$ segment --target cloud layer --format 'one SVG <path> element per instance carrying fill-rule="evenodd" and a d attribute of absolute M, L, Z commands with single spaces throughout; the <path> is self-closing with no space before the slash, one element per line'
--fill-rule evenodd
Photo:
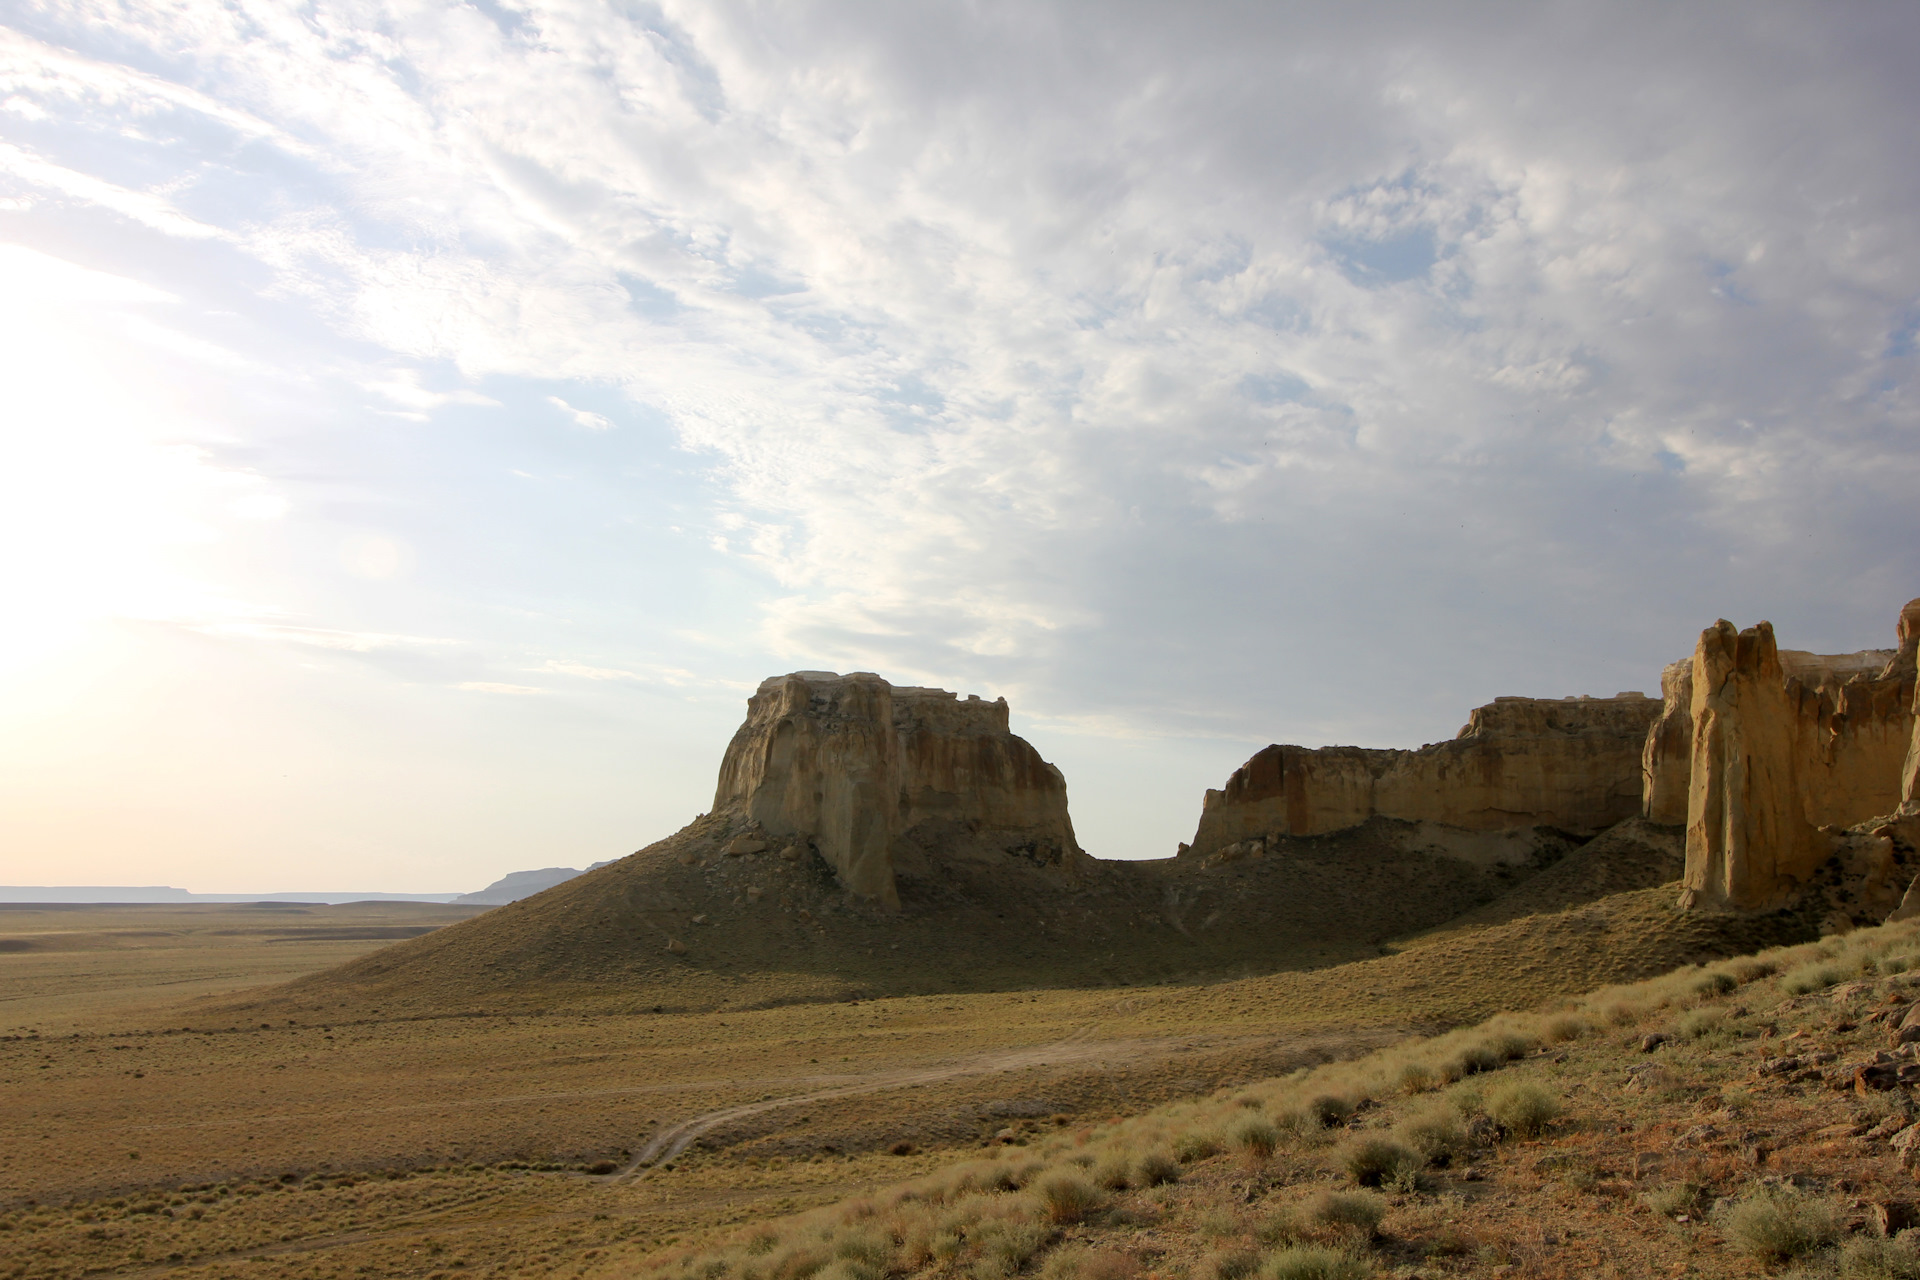
<path fill-rule="evenodd" d="M 877 669 L 897 679 L 1000 692 L 1060 735 L 1165 739 L 1412 742 L 1446 733 L 1486 697 L 1643 689 L 1713 616 L 1770 617 L 1805 648 L 1884 644 L 1896 606 L 1920 590 L 1914 361 L 1920 302 L 1912 66 L 1920 20 L 1894 6 L 1331 6 L 475 4 L 74 4 L 28 7 L 0 46 L 2 236 L 189 299 L 273 318 L 251 359 L 279 369 L 276 396 L 436 421 L 492 413 L 512 432 L 554 433 L 552 476 L 593 476 L 610 522 L 639 515 L 721 563 L 640 651 L 575 651 L 497 620 L 461 622 L 498 668 L 445 677 L 469 692 L 543 687 L 528 671 L 608 689 L 660 670 L 726 687 L 766 674 L 727 663 Z M 295 443 L 239 421 L 221 430 L 258 475 L 419 496 L 489 447 L 443 440 L 373 483 L 380 448 L 313 417 Z M 566 562 L 579 597 L 638 602 L 630 545 L 562 530 L 559 498 L 521 510 L 526 556 Z M 298 590 L 316 625 L 349 633 L 436 633 L 420 606 Z M 471 567 L 440 562 L 435 586 L 471 604 Z M 1192 821 L 1187 791 L 1165 798 L 1153 839 Z M 519 586 L 494 603 L 539 612 L 538 590 Z"/>

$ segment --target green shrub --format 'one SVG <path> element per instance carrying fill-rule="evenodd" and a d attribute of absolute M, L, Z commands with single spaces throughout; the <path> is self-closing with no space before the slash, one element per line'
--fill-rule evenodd
<path fill-rule="evenodd" d="M 1782 977 L 1781 986 L 1783 990 L 1792 995 L 1808 994 L 1831 986 L 1849 976 L 1847 967 L 1835 962 L 1818 962 L 1798 967 Z"/>
<path fill-rule="evenodd" d="M 1353 1113 L 1354 1107 L 1350 1101 L 1338 1095 L 1328 1094 L 1315 1097 L 1305 1104 L 1304 1114 L 1316 1123 L 1318 1127 L 1325 1128 L 1344 1123 Z"/>
<path fill-rule="evenodd" d="M 1193 1130 L 1182 1134 L 1174 1143 L 1174 1153 L 1181 1162 L 1188 1163 L 1208 1158 L 1218 1153 L 1219 1143 L 1215 1134 L 1204 1130 Z"/>
<path fill-rule="evenodd" d="M 1281 1208 L 1261 1219 L 1254 1229 L 1255 1238 L 1262 1244 L 1270 1246 L 1292 1243 L 1298 1241 L 1304 1233 L 1298 1211 L 1293 1206 Z"/>
<path fill-rule="evenodd" d="M 1138 1272 L 1138 1264 L 1128 1255 L 1108 1250 L 1091 1249 L 1070 1243 L 1050 1255 L 1040 1273 L 1044 1280 L 1126 1280 Z"/>
<path fill-rule="evenodd" d="M 1397 1089 L 1408 1094 L 1416 1094 L 1426 1092 L 1436 1087 L 1439 1081 L 1439 1077 L 1432 1067 L 1424 1062 L 1416 1060 L 1404 1063 L 1397 1069 L 1394 1079 Z"/>
<path fill-rule="evenodd" d="M 1426 1164 L 1445 1165 L 1466 1142 L 1465 1130 L 1456 1114 L 1445 1106 L 1433 1105 L 1407 1116 L 1393 1131 L 1395 1139 L 1418 1154 Z"/>
<path fill-rule="evenodd" d="M 1203 1214 L 1197 1224 L 1200 1234 L 1213 1240 L 1239 1234 L 1242 1224 L 1240 1218 L 1229 1209 L 1217 1208 Z"/>
<path fill-rule="evenodd" d="M 1208 1255 L 1202 1261 L 1197 1273 L 1204 1280 L 1243 1280 L 1257 1270 L 1259 1263 L 1259 1255 L 1247 1250 L 1225 1250 Z"/>
<path fill-rule="evenodd" d="M 1708 1188 L 1703 1184 L 1690 1179 L 1661 1185 L 1643 1194 L 1641 1200 L 1654 1212 L 1667 1217 L 1695 1213 L 1703 1203 Z"/>
<path fill-rule="evenodd" d="M 1492 1090 L 1487 1097 L 1486 1108 L 1487 1115 L 1509 1133 L 1521 1137 L 1536 1137 L 1560 1112 L 1560 1104 L 1553 1094 L 1539 1084 L 1523 1081 L 1514 1081 Z"/>
<path fill-rule="evenodd" d="M 1094 1182 L 1101 1187 L 1115 1191 L 1128 1189 L 1131 1184 L 1133 1163 L 1127 1151 L 1110 1152 L 1095 1165 L 1092 1175 Z"/>
<path fill-rule="evenodd" d="M 1708 972 L 1693 982 L 1691 989 L 1694 995 L 1703 999 L 1711 999 L 1731 993 L 1741 984 L 1730 972 L 1715 970 Z"/>
<path fill-rule="evenodd" d="M 1372 1136 L 1359 1139 L 1348 1145 L 1341 1155 L 1341 1164 L 1355 1184 L 1362 1186 L 1378 1186 L 1391 1179 L 1403 1169 L 1411 1166 L 1416 1168 L 1423 1162 L 1417 1154 L 1385 1137 Z"/>
<path fill-rule="evenodd" d="M 1345 1192 L 1326 1190 L 1316 1195 L 1308 1206 L 1308 1213 L 1312 1219 L 1326 1226 L 1353 1228 L 1372 1236 L 1385 1214 L 1387 1203 L 1379 1196 L 1370 1192 Z"/>
<path fill-rule="evenodd" d="M 1732 1246 L 1762 1261 L 1788 1261 L 1808 1253 L 1831 1241 L 1838 1232 L 1838 1218 L 1830 1204 L 1784 1187 L 1760 1187 L 1734 1202 L 1716 1216 L 1716 1223 Z"/>
<path fill-rule="evenodd" d="M 998 1280 L 1021 1269 L 1046 1242 L 1050 1233 L 1047 1228 L 1035 1224 L 1004 1219 L 992 1219 L 980 1224 L 971 1234 L 974 1241 L 980 1246 L 982 1255 L 971 1270 L 976 1280 Z"/>
<path fill-rule="evenodd" d="M 1846 1280 L 1920 1280 L 1920 1253 L 1907 1238 L 1907 1233 L 1902 1233 L 1901 1237 L 1891 1240 L 1868 1237 L 1858 1237 L 1848 1241 L 1841 1251 L 1839 1261 L 1840 1275 Z"/>
<path fill-rule="evenodd" d="M 1728 962 L 1724 967 L 1740 984 L 1744 985 L 1770 976 L 1778 971 L 1778 965 L 1774 962 L 1756 957 L 1741 957 Z"/>
<path fill-rule="evenodd" d="M 1179 1161 L 1170 1153 L 1164 1150 L 1154 1150 L 1141 1157 L 1134 1170 L 1135 1179 L 1142 1187 L 1150 1187 L 1177 1182 L 1181 1174 Z"/>
<path fill-rule="evenodd" d="M 1591 1029 L 1587 1020 L 1579 1015 L 1571 1013 L 1562 1013 L 1551 1018 L 1543 1029 L 1547 1040 L 1557 1043 L 1579 1039 L 1588 1034 Z"/>
<path fill-rule="evenodd" d="M 1056 1223 L 1072 1223 L 1080 1221 L 1103 1204 L 1105 1198 L 1101 1189 L 1079 1172 L 1062 1169 L 1043 1175 L 1035 1185 L 1034 1192 L 1050 1220 Z"/>
<path fill-rule="evenodd" d="M 815 1280 L 882 1280 L 885 1273 L 883 1269 L 856 1258 L 836 1258 L 814 1274 Z"/>
<path fill-rule="evenodd" d="M 1722 1010 L 1700 1009 L 1685 1014 L 1673 1023 L 1673 1034 L 1677 1037 L 1689 1040 L 1698 1039 L 1720 1029 L 1724 1024 L 1725 1018 Z"/>
<path fill-rule="evenodd" d="M 1280 1250 L 1270 1256 L 1261 1270 L 1262 1280 L 1365 1280 L 1372 1270 L 1366 1263 L 1345 1252 L 1316 1246 L 1294 1245 Z"/>
<path fill-rule="evenodd" d="M 1497 1046 L 1482 1042 L 1464 1047 L 1456 1056 L 1460 1075 L 1472 1075 L 1496 1070 L 1505 1063 L 1506 1059 Z"/>
<path fill-rule="evenodd" d="M 1263 1161 L 1272 1156 L 1280 1140 L 1279 1130 L 1272 1122 L 1261 1116 L 1248 1116 L 1233 1126 L 1229 1133 L 1228 1140 L 1232 1146 L 1251 1158 Z"/>

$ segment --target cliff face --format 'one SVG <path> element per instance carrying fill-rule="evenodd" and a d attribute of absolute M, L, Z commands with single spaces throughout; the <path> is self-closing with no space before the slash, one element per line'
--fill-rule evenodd
<path fill-rule="evenodd" d="M 1920 687 L 1916 687 L 1909 710 L 1914 725 L 1903 767 L 1901 815 L 1920 818 Z M 1920 676 L 1920 599 L 1916 599 L 1903 608 L 1899 626 L 1900 647 L 1896 658 L 1889 663 L 1889 676 L 1904 671 L 1910 678 Z"/>
<path fill-rule="evenodd" d="M 1642 753 L 1642 817 L 1664 825 L 1678 826 L 1686 823 L 1691 769 L 1692 729 L 1692 659 L 1670 664 L 1662 670 L 1661 681 L 1664 709 L 1648 731 Z"/>
<path fill-rule="evenodd" d="M 1636 692 L 1605 699 L 1502 698 L 1475 710 L 1455 740 L 1410 750 L 1273 745 L 1263 749 L 1232 775 L 1224 789 L 1208 791 L 1191 852 L 1202 857 L 1249 837 L 1266 834 L 1317 835 L 1357 826 L 1375 816 L 1431 822 L 1471 831 L 1497 831 L 1542 825 L 1591 834 L 1641 811 L 1641 753 L 1648 729 L 1662 705 Z"/>
<path fill-rule="evenodd" d="M 934 689 L 892 686 L 875 674 L 803 672 L 767 679 L 749 700 L 747 720 L 734 735 L 722 763 L 713 812 L 744 819 L 775 841 L 811 843 L 853 893 L 897 906 L 896 874 L 905 862 L 1015 854 L 1040 865 L 1072 870 L 1084 856 L 1073 837 L 1062 774 L 1009 729 L 1007 705 Z"/>
<path fill-rule="evenodd" d="M 1740 631 L 1724 620 L 1702 633 L 1691 667 L 1692 703 L 1688 762 L 1687 863 L 1682 905 L 1764 910 L 1790 902 L 1836 852 L 1836 837 L 1820 832 L 1892 813 L 1902 802 L 1902 772 L 1910 772 L 1915 732 L 1915 652 L 1920 624 L 1920 600 L 1902 610 L 1899 649 L 1830 656 L 1778 650 L 1770 623 Z M 1649 736 L 1649 776 L 1674 774 L 1673 757 Z"/>

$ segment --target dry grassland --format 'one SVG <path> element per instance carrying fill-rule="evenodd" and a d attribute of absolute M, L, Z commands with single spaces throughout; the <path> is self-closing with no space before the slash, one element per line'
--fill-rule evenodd
<path fill-rule="evenodd" d="M 1316 972 L 1150 987 L 956 993 L 677 1014 L 580 1012 L 428 1017 L 367 1008 L 342 1021 L 259 1014 L 270 1002 L 235 1000 L 236 990 L 383 945 L 365 932 L 422 928 L 446 908 L 399 906 L 252 910 L 215 907 L 11 913 L 0 948 L 0 1026 L 0 1202 L 16 1207 L 0 1237 L 0 1277 L 98 1272 L 275 1275 L 584 1274 L 726 1227 L 841 1200 L 990 1146 L 1085 1130 L 1157 1105 L 1363 1052 L 1411 1034 L 1755 944 L 1769 926 L 1675 916 L 1667 892 L 1650 890 L 1550 914 L 1456 928 L 1406 942 L 1392 954 Z"/>

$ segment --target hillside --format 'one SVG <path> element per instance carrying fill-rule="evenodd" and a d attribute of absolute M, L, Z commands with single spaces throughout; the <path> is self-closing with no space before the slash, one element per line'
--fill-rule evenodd
<path fill-rule="evenodd" d="M 1671 830 L 1632 821 L 1582 847 L 1569 838 L 1540 836 L 1527 861 L 1503 865 L 1422 851 L 1414 825 L 1379 818 L 1349 832 L 1271 841 L 1264 855 L 1233 861 L 1178 859 L 1144 863 L 1086 861 L 1072 877 L 1013 856 L 947 863 L 901 880 L 898 911 L 846 895 L 819 857 L 724 853 L 743 831 L 738 821 L 707 816 L 645 850 L 528 898 L 280 989 L 254 1004 L 288 1011 L 379 1010 L 384 1015 L 567 1008 L 698 1010 L 877 995 L 1190 982 L 1313 969 L 1376 958 L 1434 930 L 1506 925 L 1509 934 L 1446 945 L 1487 954 L 1515 946 L 1563 968 L 1550 989 L 1572 991 L 1576 971 L 1602 981 L 1802 936 L 1793 919 L 1679 915 L 1654 888 L 1677 874 L 1677 838 Z M 1595 930 L 1630 933 L 1593 955 Z M 1567 914 L 1570 908 L 1604 900 L 1600 916 Z"/>

